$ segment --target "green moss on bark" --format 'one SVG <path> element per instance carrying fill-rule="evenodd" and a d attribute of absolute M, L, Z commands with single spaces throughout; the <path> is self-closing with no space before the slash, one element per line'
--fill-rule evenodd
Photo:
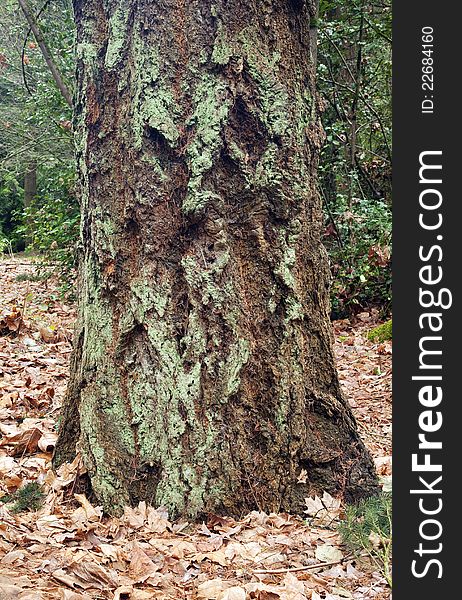
<path fill-rule="evenodd" d="M 226 32 L 221 23 L 219 23 L 214 43 L 212 54 L 212 61 L 216 64 L 222 66 L 227 65 L 229 61 L 233 54 L 233 50 L 227 38 Z"/>
<path fill-rule="evenodd" d="M 121 6 L 117 6 L 113 13 L 109 19 L 109 37 L 105 57 L 105 67 L 109 70 L 115 69 L 123 58 L 123 51 L 128 42 L 127 32 L 130 15 L 129 8 L 124 1 Z"/>
<path fill-rule="evenodd" d="M 162 72 L 162 65 L 158 47 L 147 44 L 139 31 L 135 28 L 132 42 L 135 62 L 138 66 L 135 73 L 135 97 L 133 105 L 133 131 L 135 148 L 141 149 L 144 136 L 149 134 L 148 127 L 152 130 L 161 134 L 173 148 L 178 143 L 179 133 L 176 123 L 178 115 L 177 105 L 168 82 Z"/>
<path fill-rule="evenodd" d="M 231 104 L 231 97 L 225 80 L 215 75 L 205 73 L 201 77 L 194 94 L 194 112 L 187 125 L 194 129 L 194 136 L 187 149 L 188 162 L 191 174 L 188 185 L 188 192 L 182 207 L 184 214 L 191 215 L 201 213 L 206 207 L 211 199 L 217 196 L 212 190 L 202 189 L 203 176 L 213 167 L 215 157 L 222 146 L 222 127 L 228 116 Z"/>

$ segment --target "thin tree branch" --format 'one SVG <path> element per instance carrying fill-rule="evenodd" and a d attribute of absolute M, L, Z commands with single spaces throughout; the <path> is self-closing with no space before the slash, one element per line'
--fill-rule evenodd
<path fill-rule="evenodd" d="M 34 96 L 28 84 L 25 67 L 25 60 L 24 62 L 26 45 L 30 34 L 32 30 L 30 26 L 24 38 L 23 46 L 21 54 L 21 63 L 22 77 L 25 87 L 29 94 L 29 95 Z M 35 17 L 36 21 L 37 21 L 43 12 L 47 7 L 52 0 L 46 0 L 45 4 L 42 7 Z"/>
<path fill-rule="evenodd" d="M 358 170 L 361 176 L 363 177 L 370 189 L 376 199 L 380 199 L 381 195 L 375 187 L 367 173 L 360 163 L 360 162 L 357 155 L 355 153 L 355 163 Z"/>
<path fill-rule="evenodd" d="M 337 224 L 330 207 L 329 202 L 323 188 L 319 186 L 320 191 L 324 201 L 324 205 L 327 211 L 332 223 L 334 229 L 336 241 L 341 251 L 344 249 L 344 246 L 339 229 L 338 230 Z"/>
<path fill-rule="evenodd" d="M 54 61 L 51 54 L 42 32 L 26 0 L 18 0 L 20 6 L 40 49 L 45 60 L 52 74 L 54 80 L 63 97 L 68 105 L 72 108 L 73 104 L 71 94 L 64 81 L 59 70 Z"/>
<path fill-rule="evenodd" d="M 374 24 L 365 16 L 365 20 L 368 25 L 381 37 L 389 43 L 391 44 L 392 43 L 392 39 L 384 33 Z"/>
<path fill-rule="evenodd" d="M 379 124 L 384 142 L 387 150 L 388 158 L 389 162 L 391 162 L 391 149 L 388 142 L 383 122 L 380 116 L 377 111 L 370 103 L 360 91 L 360 98 L 364 104 L 369 110 L 376 119 Z M 333 80 L 331 81 L 325 79 L 323 80 L 332 84 L 332 85 L 341 87 L 347 90 L 349 93 L 354 94 L 354 90 L 353 90 L 347 85 Z M 334 44 L 334 46 L 337 51 L 337 48 Z M 355 82 L 354 78 L 351 79 Z"/>

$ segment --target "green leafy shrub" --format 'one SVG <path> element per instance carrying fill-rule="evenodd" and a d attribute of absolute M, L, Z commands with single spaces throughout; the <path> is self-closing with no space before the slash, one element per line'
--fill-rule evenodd
<path fill-rule="evenodd" d="M 385 341 L 392 340 L 392 319 L 374 328 L 367 333 L 367 338 L 372 341 L 384 342 Z"/>
<path fill-rule="evenodd" d="M 332 310 L 342 315 L 370 305 L 379 305 L 383 307 L 383 313 L 387 314 L 391 307 L 392 291 L 391 250 L 391 236 L 392 224 L 390 207 L 383 202 L 367 199 L 355 201 L 350 211 L 345 197 L 339 197 L 335 208 L 328 217 L 324 242 L 329 252 L 333 277 L 331 296 Z"/>
<path fill-rule="evenodd" d="M 75 164 L 72 125 L 72 111 L 58 88 L 29 27 L 15 1 L 10 0 L 1 2 L 0 37 L 0 236 L 8 239 L 14 252 L 24 250 L 30 243 L 32 231 L 26 218 L 43 216 L 34 249 L 43 252 L 46 245 L 45 237 L 51 234 L 46 228 L 58 230 L 58 222 L 72 221 L 75 202 L 70 192 Z M 74 40 L 75 29 L 71 4 L 68 0 L 38 3 L 34 0 L 31 7 L 41 28 L 55 62 L 68 88 L 72 91 L 75 65 Z M 67 242 L 62 239 L 68 236 L 65 228 L 63 234 L 56 241 L 59 247 L 51 259 L 68 264 Z M 35 205 L 28 208 L 24 219 L 24 203 L 29 204 L 34 191 L 35 174 L 37 187 Z M 68 231 L 72 231 L 72 223 L 67 222 Z M 59 199 L 63 205 L 55 206 Z"/>
<path fill-rule="evenodd" d="M 7 253 L 12 253 L 12 245 L 10 240 L 6 237 L 0 235 L 0 254 Z"/>
<path fill-rule="evenodd" d="M 18 213 L 22 207 L 22 189 L 14 174 L 7 171 L 1 171 L 0 177 L 0 252 L 9 251 L 23 250 L 24 245 L 21 241 L 15 234 L 15 229 L 21 224 L 21 219 Z"/>
<path fill-rule="evenodd" d="M 387 493 L 382 494 L 362 500 L 357 504 L 347 506 L 345 519 L 339 523 L 339 530 L 343 541 L 355 554 L 359 555 L 366 553 L 381 572 L 391 587 L 392 583 L 390 566 L 392 550 L 392 507 L 391 494 Z"/>
<path fill-rule="evenodd" d="M 325 210 L 325 223 L 324 242 L 330 256 L 334 283 L 331 289 L 332 316 L 343 317 L 372 305 L 380 305 L 384 316 L 391 311 L 391 179 L 392 147 L 391 124 L 392 10 L 389 4 L 373 5 L 356 0 L 347 3 L 334 0 L 321 0 L 319 7 L 317 82 L 326 107 L 322 119 L 327 138 L 320 157 L 319 172 L 319 187 Z"/>
<path fill-rule="evenodd" d="M 79 229 L 80 215 L 79 206 L 72 192 L 73 180 L 73 170 L 57 178 L 56 173 L 51 173 L 35 199 L 30 206 L 24 209 L 22 215 L 23 225 L 17 229 L 17 233 L 28 240 L 28 249 L 39 254 L 43 259 L 41 265 L 39 264 L 37 276 L 55 274 L 61 279 L 63 291 L 67 291 L 72 286 L 73 274 L 75 264 L 74 251 Z"/>

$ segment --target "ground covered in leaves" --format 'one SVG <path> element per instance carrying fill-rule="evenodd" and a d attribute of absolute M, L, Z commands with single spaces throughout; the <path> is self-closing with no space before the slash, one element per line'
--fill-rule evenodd
<path fill-rule="evenodd" d="M 387 599 L 391 593 L 377 565 L 366 558 L 355 556 L 343 545 L 336 526 L 344 508 L 332 497 L 307 499 L 306 519 L 285 514 L 252 513 L 240 521 L 211 515 L 206 523 L 171 522 L 163 508 L 154 509 L 142 503 L 136 508 L 127 508 L 122 518 L 108 518 L 88 501 L 79 482 L 85 470 L 78 459 L 53 473 L 50 460 L 56 439 L 56 422 L 67 382 L 74 310 L 72 303 L 63 301 L 52 278 L 37 280 L 32 262 L 25 258 L 0 258 L 0 557 L 0 599 L 103 599 L 126 600 L 192 598 L 207 600 L 296 600 Z M 385 489 L 391 485 L 391 342 L 372 343 L 365 334 L 376 324 L 378 313 L 361 313 L 353 324 L 346 320 L 334 322 L 338 366 L 342 383 L 358 420 L 361 433 L 373 455 Z"/>

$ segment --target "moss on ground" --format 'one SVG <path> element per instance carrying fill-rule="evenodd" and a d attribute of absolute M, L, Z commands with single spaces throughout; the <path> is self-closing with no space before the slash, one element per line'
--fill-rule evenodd
<path fill-rule="evenodd" d="M 370 330 L 367 335 L 367 338 L 372 341 L 384 342 L 385 341 L 392 340 L 392 319 Z"/>

